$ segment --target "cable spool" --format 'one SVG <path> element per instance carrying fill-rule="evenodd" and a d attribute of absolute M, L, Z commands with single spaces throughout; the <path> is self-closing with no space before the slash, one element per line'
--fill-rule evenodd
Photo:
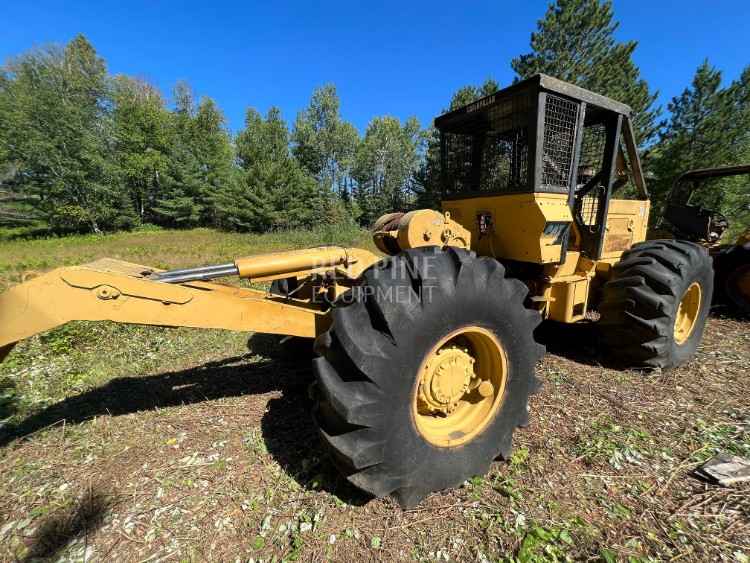
<path fill-rule="evenodd" d="M 383 252 L 389 255 L 395 255 L 404 250 L 428 246 L 451 246 L 466 249 L 470 248 L 471 236 L 470 232 L 451 219 L 449 213 L 442 214 L 436 211 L 423 209 L 405 213 L 394 213 L 385 215 L 378 219 L 373 226 L 373 239 L 376 246 Z"/>

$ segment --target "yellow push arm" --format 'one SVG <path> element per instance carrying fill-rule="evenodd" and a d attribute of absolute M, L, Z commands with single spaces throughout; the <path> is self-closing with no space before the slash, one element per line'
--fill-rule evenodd
<path fill-rule="evenodd" d="M 327 313 L 311 303 L 276 297 L 261 291 L 199 281 L 182 284 L 161 283 L 148 279 L 154 270 L 140 265 L 108 259 L 103 259 L 87 265 L 57 269 L 13 287 L 0 296 L 0 362 L 16 342 L 73 320 L 102 320 L 149 325 L 212 328 L 307 337 L 313 337 L 326 328 L 330 322 Z"/>

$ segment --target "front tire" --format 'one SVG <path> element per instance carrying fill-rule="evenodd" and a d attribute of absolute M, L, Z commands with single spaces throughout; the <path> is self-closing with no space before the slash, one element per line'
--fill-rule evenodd
<path fill-rule="evenodd" d="M 713 289 L 713 275 L 712 262 L 706 250 L 699 245 L 684 241 L 670 240 L 656 240 L 639 244 L 623 254 L 621 261 L 615 265 L 611 280 L 604 285 L 600 324 L 603 343 L 608 354 L 630 367 L 668 369 L 684 364 L 692 358 L 701 340 L 711 304 Z"/>
<path fill-rule="evenodd" d="M 456 486 L 471 476 L 484 474 L 497 456 L 509 457 L 513 430 L 527 421 L 528 395 L 538 387 L 533 368 L 545 349 L 533 340 L 533 330 L 541 320 L 539 314 L 523 307 L 527 289 L 520 281 L 506 278 L 502 264 L 460 249 L 431 247 L 411 250 L 380 262 L 363 273 L 362 284 L 346 294 L 333 310 L 333 327 L 317 339 L 316 348 L 323 355 L 314 362 L 317 385 L 316 417 L 323 441 L 339 468 L 353 484 L 377 497 L 392 494 L 404 508 L 414 506 L 430 492 Z"/>

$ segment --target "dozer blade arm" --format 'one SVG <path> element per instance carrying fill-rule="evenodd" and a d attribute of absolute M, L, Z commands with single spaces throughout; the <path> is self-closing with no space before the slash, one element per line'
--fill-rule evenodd
<path fill-rule="evenodd" d="M 110 259 L 103 259 L 86 265 L 59 268 L 12 287 L 0 296 L 0 362 L 16 342 L 73 320 L 105 320 L 135 324 L 223 329 L 306 337 L 313 337 L 326 328 L 330 321 L 327 313 L 311 303 L 275 297 L 262 291 L 199 281 L 176 285 L 149 280 L 149 276 L 158 272 L 151 268 Z"/>

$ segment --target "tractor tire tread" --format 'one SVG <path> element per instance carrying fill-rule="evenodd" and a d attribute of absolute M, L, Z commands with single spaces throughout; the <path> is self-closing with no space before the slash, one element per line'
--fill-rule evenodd
<path fill-rule="evenodd" d="M 637 244 L 623 254 L 622 259 L 613 269 L 613 278 L 604 285 L 602 301 L 599 306 L 602 343 L 607 350 L 629 366 L 639 368 L 673 368 L 685 362 L 694 354 L 705 324 L 713 288 L 713 276 L 710 259 L 705 249 L 693 243 L 673 240 L 657 240 Z M 685 346 L 677 344 L 674 339 L 674 320 L 680 300 L 687 287 L 695 281 L 700 282 L 703 296 L 697 324 Z"/>
<path fill-rule="evenodd" d="M 546 349 L 533 340 L 533 331 L 541 321 L 540 314 L 523 306 L 529 288 L 518 280 L 506 277 L 504 267 L 495 260 L 476 257 L 475 253 L 455 248 L 430 247 L 407 251 L 378 263 L 363 273 L 361 287 L 376 289 L 350 294 L 348 299 L 334 305 L 332 327 L 316 339 L 315 349 L 322 356 L 313 362 L 317 385 L 315 414 L 323 444 L 337 466 L 352 484 L 377 497 L 392 494 L 403 507 L 414 506 L 431 492 L 456 485 L 473 476 L 485 473 L 493 459 L 510 457 L 513 428 L 528 424 L 528 396 L 541 387 L 533 368 Z M 512 334 L 518 349 L 525 350 L 522 368 L 508 380 L 515 393 L 506 395 L 502 424 L 491 424 L 494 440 L 489 440 L 490 429 L 477 446 L 452 449 L 450 455 L 433 446 L 420 445 L 427 456 L 453 455 L 453 463 L 432 463 L 427 474 L 422 466 L 426 461 L 412 454 L 413 460 L 405 460 L 408 454 L 396 456 L 390 449 L 401 447 L 393 435 L 405 430 L 395 427 L 393 407 L 407 401 L 410 410 L 411 396 L 404 397 L 406 383 L 398 382 L 398 359 L 409 353 L 411 341 L 423 331 L 436 331 L 435 323 L 446 322 L 453 307 L 474 308 L 484 314 L 488 306 L 483 299 L 493 294 L 492 311 L 508 310 L 517 325 Z M 406 304 L 390 299 L 378 299 L 378 288 L 385 291 L 402 288 L 417 298 Z M 424 299 L 428 287 L 433 293 L 432 302 Z M 403 269 L 407 275 L 397 275 Z"/>

